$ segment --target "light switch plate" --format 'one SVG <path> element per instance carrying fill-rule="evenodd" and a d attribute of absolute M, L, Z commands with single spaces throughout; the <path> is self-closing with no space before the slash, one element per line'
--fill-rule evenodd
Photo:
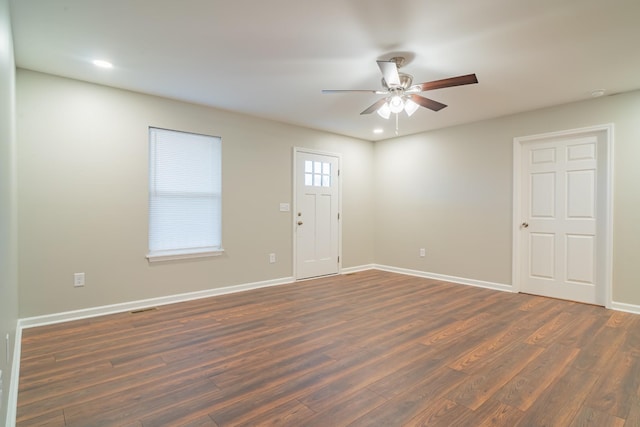
<path fill-rule="evenodd" d="M 282 212 L 288 212 L 290 211 L 290 207 L 289 203 L 280 203 L 280 208 L 278 209 Z"/>

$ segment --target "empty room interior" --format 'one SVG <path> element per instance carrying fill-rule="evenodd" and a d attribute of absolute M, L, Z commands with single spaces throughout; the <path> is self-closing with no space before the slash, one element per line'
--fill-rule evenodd
<path fill-rule="evenodd" d="M 640 54 L 640 3 L 636 0 L 533 1 L 353 0 L 300 1 L 0 0 L 0 422 L 10 426 L 419 426 L 640 426 Z"/>

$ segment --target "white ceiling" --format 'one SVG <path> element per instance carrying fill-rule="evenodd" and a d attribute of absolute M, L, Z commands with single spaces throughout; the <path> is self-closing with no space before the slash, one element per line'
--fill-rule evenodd
<path fill-rule="evenodd" d="M 400 135 L 404 135 L 589 98 L 592 91 L 603 88 L 610 94 L 640 89 L 640 0 L 164 0 L 15 0 L 11 2 L 16 62 L 18 67 L 191 102 L 369 140 L 393 138 L 396 121 L 359 113 L 381 96 L 372 94 L 321 94 L 321 89 L 379 89 L 381 75 L 375 61 L 404 53 L 410 62 L 401 70 L 413 75 L 416 83 L 476 72 L 480 84 L 429 91 L 423 94 L 450 106 L 436 113 L 422 108 L 410 118 L 400 114 Z M 114 69 L 97 69 L 90 62 L 97 58 L 113 61 Z M 385 129 L 381 136 L 371 133 L 377 126 Z"/>

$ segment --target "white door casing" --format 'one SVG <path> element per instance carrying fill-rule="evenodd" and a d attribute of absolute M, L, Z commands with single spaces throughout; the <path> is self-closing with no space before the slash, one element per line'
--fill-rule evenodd
<path fill-rule="evenodd" d="M 517 291 L 607 306 L 611 305 L 612 185 L 611 175 L 613 125 L 601 126 L 514 139 L 513 286 Z"/>
<path fill-rule="evenodd" d="M 339 177 L 340 159 L 339 155 L 298 148 L 294 148 L 294 209 L 293 213 L 294 241 L 294 275 L 296 279 L 303 279 L 333 274 L 338 274 L 340 267 L 340 181 Z"/>

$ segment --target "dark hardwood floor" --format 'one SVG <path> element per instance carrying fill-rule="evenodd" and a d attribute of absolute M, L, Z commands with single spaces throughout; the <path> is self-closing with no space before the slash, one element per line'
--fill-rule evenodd
<path fill-rule="evenodd" d="M 137 313 L 125 313 L 23 330 L 17 426 L 243 426 L 266 425 L 311 426 L 640 426 L 640 316 L 574 303 L 521 294 L 512 294 L 377 271 L 368 271 L 164 306 Z"/>

